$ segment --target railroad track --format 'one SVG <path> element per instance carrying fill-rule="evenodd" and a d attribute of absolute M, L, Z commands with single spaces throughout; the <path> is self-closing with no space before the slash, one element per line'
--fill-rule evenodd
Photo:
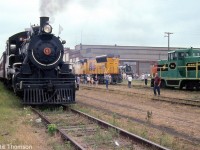
<path fill-rule="evenodd" d="M 150 99 L 152 100 L 161 101 L 170 103 L 175 104 L 187 105 L 191 106 L 200 107 L 200 100 L 186 99 L 177 98 L 173 98 L 161 96 L 154 96 L 154 97 Z"/>
<path fill-rule="evenodd" d="M 199 141 L 200 142 L 199 138 L 196 138 L 191 136 L 187 134 L 176 131 L 173 128 L 169 128 L 165 126 L 152 124 L 148 124 L 149 127 L 156 129 L 162 132 L 166 132 L 166 133 L 171 135 L 175 137 L 179 137 L 180 139 L 193 144 L 198 145 Z M 82 102 L 78 101 L 77 103 L 85 107 L 91 108 L 102 111 L 103 112 L 109 114 L 113 114 L 113 113 L 117 115 L 117 116 L 121 118 L 125 118 L 130 120 L 134 122 L 136 122 L 140 124 L 145 125 L 147 122 L 141 119 L 136 118 L 131 116 L 123 115 L 124 114 L 114 112 L 105 108 L 103 108 Z"/>
<path fill-rule="evenodd" d="M 81 98 L 85 97 L 83 98 L 92 99 L 90 100 L 95 101 L 103 103 L 112 105 L 117 106 L 123 108 L 129 109 L 130 110 L 134 110 L 141 113 L 145 114 L 147 113 L 146 109 L 143 109 L 137 106 L 136 108 L 136 106 L 132 106 L 123 104 L 119 104 L 115 102 L 112 102 L 96 98 L 92 97 L 91 97 L 84 95 L 77 94 L 77 96 L 80 96 Z M 177 121 L 184 122 L 186 121 L 180 118 L 170 117 L 165 116 L 167 115 L 159 114 L 155 114 L 159 116 L 157 117 L 161 117 L 164 118 L 169 119 L 169 118 L 174 120 Z M 81 100 L 80 102 L 77 100 L 78 103 L 81 103 Z M 194 122 L 187 122 L 191 124 L 192 123 Z M 120 100 L 115 100 L 118 101 Z"/>
<path fill-rule="evenodd" d="M 76 149 L 82 150 L 87 149 L 143 149 L 141 150 L 146 149 L 167 150 L 167 148 L 150 141 L 131 133 L 120 128 L 114 126 L 97 118 L 91 116 L 85 113 L 79 111 L 75 109 L 71 108 L 67 111 L 61 112 L 42 112 L 33 108 L 30 109 L 40 116 L 43 121 L 47 124 L 56 124 L 57 128 L 57 130 L 60 134 L 64 140 L 70 141 L 75 148 Z"/>
<path fill-rule="evenodd" d="M 188 105 L 191 106 L 200 107 L 200 100 L 190 99 L 174 98 L 163 96 L 156 96 L 152 97 L 149 99 L 159 101 L 166 102 L 174 104 Z M 109 89 L 109 92 L 111 92 L 124 95 L 129 95 L 131 96 L 138 95 L 142 97 L 146 98 L 146 96 L 147 95 L 134 92 L 130 92 L 124 91 L 119 90 Z M 100 91 L 98 90 L 105 91 L 107 90 L 99 87 L 89 87 L 85 86 L 82 88 L 89 90 L 93 90 Z"/>

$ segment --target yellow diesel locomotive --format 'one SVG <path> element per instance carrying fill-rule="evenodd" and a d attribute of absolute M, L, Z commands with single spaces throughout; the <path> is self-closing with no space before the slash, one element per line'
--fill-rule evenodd
<path fill-rule="evenodd" d="M 87 76 L 89 76 L 94 79 L 96 78 L 97 79 L 99 83 L 104 83 L 104 78 L 105 74 L 109 74 L 111 77 L 110 83 L 112 84 L 121 83 L 122 81 L 122 73 L 119 67 L 119 56 L 109 55 L 103 55 L 101 56 L 97 56 L 96 59 L 87 59 L 81 60 L 75 63 L 73 67 L 74 67 L 74 70 L 75 74 L 81 76 L 81 77 L 83 80 L 87 78 Z"/>

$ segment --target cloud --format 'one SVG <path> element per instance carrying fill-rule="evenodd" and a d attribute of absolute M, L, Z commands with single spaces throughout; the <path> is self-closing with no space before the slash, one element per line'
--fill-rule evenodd
<path fill-rule="evenodd" d="M 1 18 L 0 22 L 1 24 L 0 33 L 1 31 L 0 40 L 0 50 L 4 49 L 6 40 L 10 36 L 15 33 L 19 32 L 33 24 L 38 24 L 40 15 L 45 15 L 50 16 L 50 21 L 54 17 L 55 23 L 51 22 L 53 27 L 53 31 L 57 36 L 59 29 L 59 24 L 64 28 L 60 36 L 67 41 L 66 46 L 72 48 L 81 42 L 84 44 L 130 45 L 147 46 L 167 46 L 167 38 L 164 38 L 164 32 L 171 32 L 175 33 L 170 38 L 171 46 L 182 46 L 191 47 L 189 46 L 199 47 L 200 31 L 199 33 L 200 19 L 199 15 L 200 11 L 199 7 L 200 2 L 195 0 L 186 1 L 176 0 L 108 0 L 60 0 L 33 0 L 35 1 L 25 0 L 16 1 L 12 0 L 8 0 L 0 2 Z"/>

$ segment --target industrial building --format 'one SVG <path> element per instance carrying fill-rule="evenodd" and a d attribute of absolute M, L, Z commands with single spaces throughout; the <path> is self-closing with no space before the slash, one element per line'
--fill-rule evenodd
<path fill-rule="evenodd" d="M 109 54 L 113 54 L 120 57 L 120 64 L 123 65 L 128 64 L 132 66 L 134 73 L 140 74 L 146 72 L 150 73 L 150 66 L 155 64 L 157 60 L 163 59 L 167 59 L 168 47 L 157 47 L 137 46 L 128 46 L 108 45 L 88 45 L 78 44 L 80 45 L 76 45 L 74 50 L 67 48 L 65 49 L 64 56 L 64 61 L 72 63 L 76 62 L 80 60 L 94 58 L 97 56 Z M 171 47 L 170 50 L 179 49 L 176 47 Z"/>

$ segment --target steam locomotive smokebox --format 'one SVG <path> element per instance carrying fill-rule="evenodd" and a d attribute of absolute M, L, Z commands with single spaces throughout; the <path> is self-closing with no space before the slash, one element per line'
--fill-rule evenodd
<path fill-rule="evenodd" d="M 49 23 L 49 17 L 40 17 L 40 27 L 42 27 L 46 24 Z"/>

